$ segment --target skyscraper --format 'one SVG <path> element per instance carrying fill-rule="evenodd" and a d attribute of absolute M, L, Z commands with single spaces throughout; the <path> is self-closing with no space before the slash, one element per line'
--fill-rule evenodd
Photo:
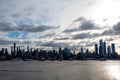
<path fill-rule="evenodd" d="M 16 43 L 14 43 L 14 54 L 16 51 Z"/>
<path fill-rule="evenodd" d="M 106 42 L 103 43 L 104 49 L 104 55 L 106 58 Z"/>
<path fill-rule="evenodd" d="M 2 49 L 2 54 L 4 54 L 5 53 L 5 49 L 3 47 Z"/>
<path fill-rule="evenodd" d="M 85 53 L 83 51 L 83 47 L 81 47 L 81 54 Z"/>
<path fill-rule="evenodd" d="M 111 44 L 112 52 L 113 57 L 117 56 L 116 55 L 115 48 L 115 44 L 113 43 Z"/>
<path fill-rule="evenodd" d="M 29 46 L 27 46 L 27 52 L 29 52 Z"/>
<path fill-rule="evenodd" d="M 109 45 L 107 48 L 107 55 L 110 59 L 111 55 L 111 47 Z"/>
<path fill-rule="evenodd" d="M 100 42 L 99 50 L 99 54 L 102 59 L 104 56 L 104 44 L 102 39 L 100 39 L 99 44 Z"/>
<path fill-rule="evenodd" d="M 98 46 L 99 45 L 95 44 L 95 56 L 97 59 L 98 55 Z"/>
<path fill-rule="evenodd" d="M 61 50 L 61 46 L 59 49 L 59 59 L 62 60 L 63 60 L 63 51 Z"/>

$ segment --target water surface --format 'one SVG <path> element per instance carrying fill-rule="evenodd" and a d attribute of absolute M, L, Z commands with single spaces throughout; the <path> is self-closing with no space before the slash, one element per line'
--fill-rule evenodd
<path fill-rule="evenodd" d="M 0 80 L 120 80 L 120 62 L 119 60 L 111 61 L 110 60 L 104 61 L 97 61 L 91 60 L 89 61 L 1 61 L 0 64 Z"/>

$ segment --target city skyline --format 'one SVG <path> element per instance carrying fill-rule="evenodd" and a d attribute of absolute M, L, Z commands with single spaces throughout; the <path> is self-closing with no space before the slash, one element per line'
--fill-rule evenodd
<path fill-rule="evenodd" d="M 106 45 L 110 45 L 110 47 L 112 43 L 114 43 L 116 48 L 116 52 L 120 54 L 120 11 L 118 10 L 120 7 L 120 1 L 118 0 L 99 0 L 101 1 L 95 0 L 43 0 L 1 0 L 0 3 L 0 48 L 5 47 L 10 48 L 13 44 L 14 42 L 21 45 L 24 48 L 28 45 L 34 48 L 57 49 L 55 48 L 62 47 L 67 47 L 72 49 L 70 50 L 80 50 L 81 46 L 87 48 L 92 51 L 94 50 L 94 44 L 98 44 L 100 39 L 104 39 L 102 40 L 107 42 L 103 44 Z"/>
<path fill-rule="evenodd" d="M 0 60 L 5 60 L 20 59 L 26 60 L 26 59 L 41 60 L 39 61 L 50 60 L 118 60 L 120 59 L 120 55 L 116 52 L 115 44 L 113 43 L 110 45 L 106 45 L 106 42 L 101 39 L 99 40 L 99 44 L 95 44 L 94 46 L 94 50 L 93 51 L 89 51 L 89 49 L 85 49 L 85 48 L 81 46 L 80 50 L 79 51 L 79 52 L 74 51 L 76 50 L 72 51 L 71 50 L 71 49 L 67 47 L 61 48 L 63 47 L 59 47 L 56 51 L 55 49 L 48 50 L 36 48 L 36 49 L 31 48 L 28 44 L 26 47 L 27 48 L 21 49 L 21 45 L 19 45 L 15 43 L 14 43 L 12 47 L 11 45 L 11 51 L 7 51 L 9 50 L 6 48 L 2 48 L 0 51 Z"/>

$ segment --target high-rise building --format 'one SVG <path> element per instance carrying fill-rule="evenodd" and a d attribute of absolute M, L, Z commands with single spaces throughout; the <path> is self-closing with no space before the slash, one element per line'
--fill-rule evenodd
<path fill-rule="evenodd" d="M 11 53 L 13 53 L 13 47 L 11 47 Z"/>
<path fill-rule="evenodd" d="M 83 47 L 81 47 L 81 54 L 85 53 L 83 51 Z"/>
<path fill-rule="evenodd" d="M 20 44 L 19 46 L 19 52 L 20 50 Z"/>
<path fill-rule="evenodd" d="M 99 53 L 100 57 L 104 57 L 104 44 L 102 39 L 101 38 L 99 42 L 100 44 L 99 49 Z"/>
<path fill-rule="evenodd" d="M 15 56 L 13 50 L 13 45 L 11 48 L 11 54 L 12 60 Z"/>
<path fill-rule="evenodd" d="M 59 59 L 62 60 L 63 60 L 63 51 L 61 50 L 61 46 L 59 49 Z"/>
<path fill-rule="evenodd" d="M 4 54 L 5 53 L 5 49 L 3 47 L 2 49 L 2 54 Z"/>
<path fill-rule="evenodd" d="M 104 49 L 104 55 L 106 58 L 106 42 L 103 43 Z"/>
<path fill-rule="evenodd" d="M 95 44 L 95 56 L 98 57 L 98 44 Z"/>
<path fill-rule="evenodd" d="M 71 56 L 70 49 L 66 47 L 66 49 L 65 47 L 63 51 L 64 53 L 64 58 L 66 59 L 70 59 L 70 54 Z"/>
<path fill-rule="evenodd" d="M 27 46 L 27 50 L 29 53 L 29 46 Z"/>
<path fill-rule="evenodd" d="M 107 56 L 110 57 L 111 57 L 111 49 L 110 44 L 107 48 Z"/>
<path fill-rule="evenodd" d="M 14 53 L 16 53 L 16 43 L 14 43 Z"/>
<path fill-rule="evenodd" d="M 115 44 L 113 42 L 111 45 L 112 51 L 112 55 L 115 56 L 116 56 L 115 48 Z"/>

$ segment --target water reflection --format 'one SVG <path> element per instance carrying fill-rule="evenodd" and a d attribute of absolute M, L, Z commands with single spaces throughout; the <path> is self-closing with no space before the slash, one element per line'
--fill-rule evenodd
<path fill-rule="evenodd" d="M 120 80 L 120 67 L 117 65 L 109 65 L 111 66 L 107 66 L 106 69 L 108 74 L 111 78 L 116 80 Z"/>

